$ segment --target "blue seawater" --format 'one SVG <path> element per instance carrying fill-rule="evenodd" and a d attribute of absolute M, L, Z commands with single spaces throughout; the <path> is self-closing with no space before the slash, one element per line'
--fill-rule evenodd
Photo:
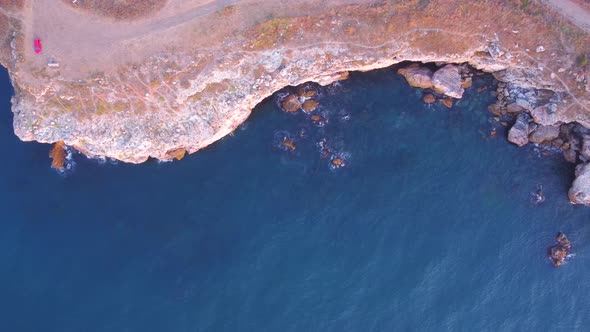
<path fill-rule="evenodd" d="M 565 195 L 573 176 L 573 167 L 558 154 L 544 155 L 535 147 L 516 148 L 504 139 L 505 129 L 491 122 L 485 107 L 493 100 L 491 78 L 477 77 L 474 85 L 451 111 L 438 104 L 427 106 L 421 102 L 422 91 L 411 88 L 391 68 L 368 73 L 356 73 L 348 80 L 319 90 L 320 110 L 329 121 L 323 128 L 312 125 L 307 115 L 283 113 L 277 106 L 278 94 L 262 103 L 235 134 L 179 162 L 136 165 L 101 163 L 78 156 L 76 169 L 63 177 L 49 167 L 48 145 L 21 142 L 13 135 L 9 79 L 3 70 L 0 79 L 0 171 L 0 331 L 88 332 L 112 331 L 590 331 L 590 208 L 572 206 Z M 545 254 L 559 230 L 569 235 L 576 256 L 561 268 L 553 268 Z M 317 142 L 324 137 L 333 150 L 346 157 L 347 167 L 333 170 L 328 159 L 321 158 Z M 277 148 L 277 137 L 292 135 L 298 148 L 292 153 Z M 542 184 L 547 200 L 538 206 L 531 202 L 531 192 Z M 496 138 L 488 135 L 492 125 L 500 128 Z M 475 89 L 485 86 L 490 87 L 479 94 Z"/>

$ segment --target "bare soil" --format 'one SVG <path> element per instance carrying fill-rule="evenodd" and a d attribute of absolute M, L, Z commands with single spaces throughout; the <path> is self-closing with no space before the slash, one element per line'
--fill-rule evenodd
<path fill-rule="evenodd" d="M 166 0 L 61 0 L 65 3 L 74 8 L 81 9 L 89 12 L 118 20 L 134 19 L 152 14 L 163 8 L 167 2 Z"/>

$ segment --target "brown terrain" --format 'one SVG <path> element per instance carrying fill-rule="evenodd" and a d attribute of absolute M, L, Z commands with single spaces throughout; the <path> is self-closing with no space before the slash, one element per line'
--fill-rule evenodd
<path fill-rule="evenodd" d="M 23 140 L 50 143 L 62 141 L 89 156 L 105 156 L 128 162 L 140 163 L 151 157 L 166 160 L 181 159 L 185 152 L 192 153 L 227 135 L 246 119 L 255 105 L 282 87 L 312 81 L 327 84 L 345 77 L 348 71 L 365 71 L 389 66 L 404 61 L 467 64 L 476 69 L 494 74 L 501 82 L 524 89 L 555 92 L 551 99 L 524 109 L 545 125 L 577 123 L 590 128 L 590 90 L 587 74 L 590 49 L 589 12 L 583 2 L 564 0 L 527 1 L 515 0 L 450 1 L 440 0 L 380 1 L 327 0 L 323 1 L 187 0 L 152 1 L 114 0 L 107 1 L 87 0 L 0 0 L 0 62 L 9 69 L 16 93 L 13 103 L 15 133 Z M 43 52 L 35 55 L 32 43 L 37 37 L 43 41 Z"/>

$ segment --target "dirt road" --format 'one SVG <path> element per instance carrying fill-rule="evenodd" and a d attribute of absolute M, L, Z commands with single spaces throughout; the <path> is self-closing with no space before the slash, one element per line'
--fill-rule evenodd
<path fill-rule="evenodd" d="M 573 23 L 580 28 L 586 31 L 586 32 L 590 32 L 590 13 L 584 8 L 580 6 L 574 2 L 569 0 L 544 0 L 544 2 L 548 4 L 561 14 L 569 19 Z"/>
<path fill-rule="evenodd" d="M 32 47 L 25 55 L 27 69 L 46 67 L 48 62 L 59 62 L 62 77 L 72 79 L 81 78 L 91 72 L 99 72 L 114 68 L 118 65 L 142 60 L 167 49 L 194 51 L 198 48 L 208 47 L 219 42 L 215 37 L 239 34 L 250 26 L 273 17 L 284 16 L 306 15 L 305 11 L 311 11 L 344 4 L 369 2 L 371 0 L 339 0 L 309 1 L 294 5 L 286 1 L 232 0 L 170 0 L 163 9 L 147 17 L 125 22 L 115 21 L 83 11 L 61 1 L 51 0 L 28 0 L 25 6 L 24 20 L 26 45 L 33 45 L 33 39 L 40 38 L 43 42 L 43 53 L 39 55 L 33 54 Z M 232 18 L 222 16 L 221 11 L 228 6 L 234 6 Z"/>

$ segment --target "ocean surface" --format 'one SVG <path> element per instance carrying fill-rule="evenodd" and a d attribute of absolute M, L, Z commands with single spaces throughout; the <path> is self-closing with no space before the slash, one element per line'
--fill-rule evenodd
<path fill-rule="evenodd" d="M 485 107 L 493 101 L 494 82 L 488 77 L 477 77 L 473 86 L 451 111 L 440 104 L 423 105 L 421 91 L 409 87 L 391 68 L 368 73 L 354 73 L 350 79 L 318 90 L 319 112 L 328 122 L 322 127 L 312 124 L 307 114 L 287 114 L 278 108 L 279 93 L 263 102 L 233 135 L 179 162 L 135 165 L 91 160 L 77 154 L 74 169 L 63 176 L 50 168 L 49 145 L 20 142 L 13 133 L 10 106 L 11 87 L 5 70 L 0 71 L 0 250 L 0 331 L 20 332 L 171 331 L 590 331 L 590 208 L 571 206 L 566 195 L 574 170 L 559 154 L 547 154 L 531 145 L 520 149 L 505 140 L 505 129 L 492 120 Z M 576 256 L 559 269 L 552 266 L 545 254 L 559 230 L 567 233 Z M 346 166 L 335 170 L 317 143 L 323 140 L 330 153 L 343 158 Z M 547 201 L 534 205 L 531 193 L 541 184 Z M 294 139 L 296 151 L 283 151 L 283 138 Z M 489 134 L 492 127 L 499 128 L 495 138 Z"/>

